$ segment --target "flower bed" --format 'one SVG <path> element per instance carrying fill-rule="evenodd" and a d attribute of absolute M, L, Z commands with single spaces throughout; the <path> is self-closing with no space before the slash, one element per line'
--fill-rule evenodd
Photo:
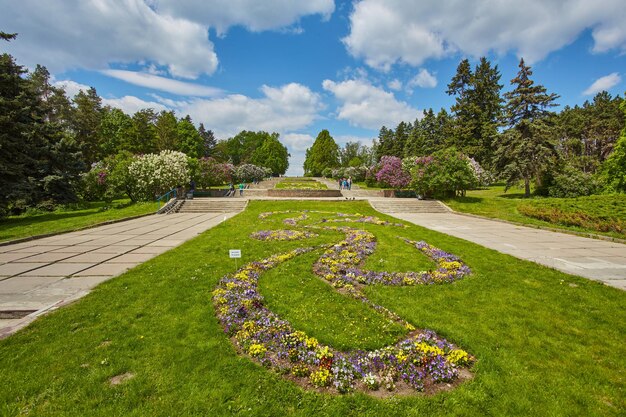
<path fill-rule="evenodd" d="M 366 271 L 360 268 L 367 256 L 374 252 L 376 243 L 375 236 L 370 232 L 347 227 L 325 226 L 320 223 L 308 226 L 324 230 L 335 230 L 345 234 L 345 238 L 336 244 L 300 248 L 247 264 L 233 274 L 223 277 L 213 293 L 213 300 L 218 317 L 224 329 L 241 352 L 282 374 L 286 374 L 304 386 L 344 393 L 356 390 L 375 391 L 384 388 L 383 392 L 392 393 L 404 392 L 408 389 L 433 392 L 446 387 L 442 382 L 457 383 L 468 377 L 469 373 L 460 371 L 473 363 L 474 358 L 466 352 L 428 330 L 419 331 L 394 313 L 371 302 L 359 288 L 371 284 L 396 285 L 412 285 L 446 283 L 462 278 L 470 272 L 469 268 L 454 256 L 422 242 L 403 240 L 431 258 L 438 267 L 433 271 L 399 273 Z M 411 332 L 407 337 L 393 345 L 372 351 L 341 352 L 319 342 L 305 333 L 297 330 L 266 307 L 258 289 L 258 281 L 260 274 L 298 256 L 322 248 L 326 249 L 312 268 L 315 274 L 338 289 L 404 325 Z M 310 237 L 306 231 L 258 231 L 254 235 L 264 236 L 263 240 L 282 240 L 283 232 L 294 239 Z M 336 215 L 338 222 L 349 218 L 379 225 L 380 219 L 358 215 Z M 275 213 L 263 213 L 260 217 L 264 219 Z M 307 213 L 302 212 L 297 219 L 304 220 Z"/>

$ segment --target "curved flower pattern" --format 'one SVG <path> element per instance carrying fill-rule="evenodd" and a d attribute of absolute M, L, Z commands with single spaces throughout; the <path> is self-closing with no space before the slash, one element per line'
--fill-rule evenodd
<path fill-rule="evenodd" d="M 301 231 L 293 230 L 262 230 L 253 233 L 249 236 L 252 238 L 263 241 L 273 241 L 271 240 L 284 241 L 299 240 L 318 236 L 317 234 L 310 232 Z"/>
<path fill-rule="evenodd" d="M 213 293 L 213 300 L 218 317 L 224 329 L 239 349 L 265 366 L 284 374 L 288 373 L 302 382 L 317 387 L 331 387 L 341 394 L 355 390 L 375 390 L 383 387 L 391 392 L 396 391 L 399 385 L 409 386 L 418 391 L 423 390 L 426 384 L 433 387 L 442 382 L 452 382 L 460 378 L 460 369 L 470 365 L 475 358 L 429 330 L 419 331 L 394 313 L 371 302 L 361 290 L 362 286 L 370 284 L 397 285 L 448 283 L 469 274 L 469 268 L 456 257 L 423 242 L 404 240 L 431 258 L 438 267 L 432 271 L 399 273 L 366 271 L 359 267 L 375 249 L 376 243 L 373 233 L 348 227 L 316 226 L 321 229 L 336 230 L 345 234 L 345 239 L 335 244 L 318 247 L 300 248 L 245 265 L 235 273 L 223 277 Z M 314 273 L 337 288 L 402 324 L 411 332 L 405 339 L 393 345 L 372 351 L 341 352 L 322 344 L 302 331 L 297 330 L 266 307 L 257 285 L 260 274 L 300 255 L 321 248 L 326 249 L 313 267 Z M 294 236 L 307 232 L 278 230 L 256 232 L 262 236 Z M 369 219 L 365 216 L 335 214 L 339 219 Z M 378 224 L 379 218 L 366 221 Z M 276 213 L 264 214 L 262 219 Z"/>

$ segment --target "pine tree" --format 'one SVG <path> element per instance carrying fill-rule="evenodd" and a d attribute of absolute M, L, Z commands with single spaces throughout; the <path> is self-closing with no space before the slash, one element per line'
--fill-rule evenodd
<path fill-rule="evenodd" d="M 409 132 L 413 129 L 410 125 L 403 121 L 398 124 L 394 133 L 390 151 L 388 155 L 397 157 L 401 158 L 404 156 L 404 152 L 405 146 L 408 140 Z"/>
<path fill-rule="evenodd" d="M 394 131 L 383 126 L 379 131 L 377 147 L 376 152 L 377 161 L 379 161 L 382 156 L 389 155 L 393 152 Z"/>
<path fill-rule="evenodd" d="M 454 116 L 454 122 L 452 134 L 448 139 L 448 144 L 456 147 L 468 155 L 473 157 L 480 163 L 484 165 L 490 165 L 493 152 L 493 141 L 497 133 L 498 122 L 501 115 L 502 100 L 500 96 L 500 91 L 502 87 L 499 82 L 501 76 L 496 65 L 492 68 L 490 62 L 483 57 L 472 73 L 468 59 L 462 60 L 457 69 L 457 72 L 448 85 L 447 94 L 457 96 L 456 102 L 451 109 Z"/>
<path fill-rule="evenodd" d="M 212 130 L 207 131 L 203 123 L 200 123 L 198 130 L 198 132 L 201 136 L 203 145 L 202 149 L 202 156 L 207 157 L 213 155 L 216 144 L 216 140 L 214 134 Z"/>
<path fill-rule="evenodd" d="M 525 196 L 530 197 L 530 182 L 533 177 L 538 177 L 541 171 L 557 154 L 552 126 L 549 118 L 552 114 L 549 108 L 556 106 L 555 100 L 559 97 L 555 94 L 547 94 L 544 86 L 535 84 L 531 79 L 532 71 L 521 58 L 517 76 L 510 82 L 515 86 L 514 90 L 504 94 L 507 101 L 505 109 L 505 118 L 510 130 L 500 138 L 496 153 L 496 164 L 502 174 L 506 176 L 508 186 L 519 180 L 523 180 L 525 185 Z"/>
<path fill-rule="evenodd" d="M 0 116 L 0 157 L 0 217 L 5 216 L 13 200 L 29 193 L 29 167 L 33 166 L 35 162 L 31 155 L 35 149 L 31 140 L 33 120 L 31 109 L 35 104 L 35 99 L 32 94 L 28 94 L 26 86 L 27 81 L 22 77 L 27 71 L 21 66 L 16 64 L 12 56 L 8 54 L 1 54 L 0 59 Z"/>
<path fill-rule="evenodd" d="M 99 151 L 101 138 L 99 134 L 102 115 L 102 101 L 93 87 L 86 91 L 81 90 L 73 99 L 75 106 L 73 114 L 72 123 L 75 139 L 81 148 L 85 162 L 89 165 L 102 159 Z"/>

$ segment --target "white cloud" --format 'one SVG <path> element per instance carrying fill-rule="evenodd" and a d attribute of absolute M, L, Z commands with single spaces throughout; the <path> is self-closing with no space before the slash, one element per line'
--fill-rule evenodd
<path fill-rule="evenodd" d="M 102 98 L 102 104 L 121 109 L 126 114 L 132 115 L 138 111 L 144 109 L 151 108 L 158 112 L 164 110 L 170 110 L 168 107 L 160 103 L 151 101 L 145 101 L 134 96 L 125 96 L 120 98 Z"/>
<path fill-rule="evenodd" d="M 234 135 L 242 130 L 262 130 L 281 133 L 299 130 L 309 125 L 318 117 L 318 113 L 323 107 L 319 95 L 313 92 L 308 88 L 300 84 L 291 83 L 278 87 L 263 86 L 261 90 L 265 96 L 257 99 L 241 95 L 229 95 L 223 98 L 209 99 L 193 99 L 176 110 L 182 114 L 188 114 L 197 122 L 203 122 L 205 126 L 215 132 L 218 139 Z"/>
<path fill-rule="evenodd" d="M 323 89 L 332 92 L 341 103 L 338 113 L 337 118 L 341 120 L 346 120 L 352 125 L 372 129 L 379 129 L 382 125 L 394 127 L 401 121 L 410 121 L 421 115 L 421 111 L 410 106 L 406 102 L 398 101 L 393 94 L 362 80 L 351 80 L 340 82 L 336 82 L 329 80 L 323 80 Z"/>
<path fill-rule="evenodd" d="M 123 80 L 129 83 L 145 87 L 175 94 L 189 96 L 210 97 L 219 95 L 223 92 L 219 89 L 198 84 L 180 81 L 151 74 L 140 72 L 121 70 L 103 70 L 102 73 L 111 77 Z"/>
<path fill-rule="evenodd" d="M 52 84 L 57 87 L 63 88 L 70 99 L 71 99 L 82 90 L 82 91 L 86 91 L 90 89 L 90 86 L 78 83 L 72 80 L 63 80 L 55 81 L 53 80 Z"/>
<path fill-rule="evenodd" d="M 400 91 L 402 88 L 402 83 L 401 81 L 397 79 L 392 79 L 394 80 L 389 81 L 387 85 L 389 89 L 397 91 Z"/>
<path fill-rule="evenodd" d="M 386 71 L 395 63 L 400 62 L 418 66 L 428 59 L 438 59 L 459 51 L 474 56 L 486 55 L 490 51 L 501 53 L 513 51 L 530 63 L 543 59 L 548 54 L 572 42 L 584 31 L 590 29 L 594 40 L 593 52 L 603 52 L 617 48 L 626 50 L 626 9 L 622 0 L 603 0 L 601 4 L 577 0 L 528 0 L 524 2 L 516 2 L 496 0 L 480 0 L 469 2 L 460 2 L 453 0 L 424 0 L 417 2 L 409 2 L 402 0 L 363 0 L 354 4 L 354 9 L 350 17 L 351 31 L 343 40 L 348 50 L 353 56 L 364 59 L 369 66 Z"/>
<path fill-rule="evenodd" d="M 47 66 L 53 73 L 74 68 L 102 69 L 116 63 L 135 63 L 143 60 L 165 67 L 172 76 L 186 78 L 195 78 L 201 73 L 212 74 L 219 63 L 212 44 L 208 39 L 207 27 L 194 22 L 157 13 L 142 0 L 106 0 L 92 1 L 76 0 L 54 1 L 20 0 L 3 6 L 0 16 L 0 25 L 3 31 L 20 33 L 18 38 L 6 46 L 18 61 L 32 67 L 37 63 Z"/>
<path fill-rule="evenodd" d="M 602 77 L 593 82 L 583 93 L 583 95 L 594 95 L 604 90 L 608 91 L 613 87 L 621 82 L 621 76 L 616 72 L 607 75 Z"/>
<path fill-rule="evenodd" d="M 429 88 L 433 88 L 437 86 L 437 80 L 435 76 L 431 74 L 427 69 L 421 69 L 415 77 L 409 81 L 408 85 L 414 87 Z"/>
<path fill-rule="evenodd" d="M 288 133 L 281 136 L 280 139 L 289 149 L 291 151 L 298 152 L 302 152 L 311 147 L 314 141 L 314 137 L 308 134 L 292 133 Z"/>
<path fill-rule="evenodd" d="M 156 0 L 155 4 L 158 10 L 174 16 L 180 17 L 214 27 L 219 34 L 224 34 L 230 26 L 241 25 L 252 31 L 259 31 L 284 28 L 297 22 L 303 16 L 315 14 L 320 14 L 325 19 L 329 18 L 335 8 L 333 0 L 309 0 L 305 1 L 291 0 L 267 0 L 263 1 L 251 0 Z M 290 32 L 298 33 L 302 29 L 297 27 Z"/>

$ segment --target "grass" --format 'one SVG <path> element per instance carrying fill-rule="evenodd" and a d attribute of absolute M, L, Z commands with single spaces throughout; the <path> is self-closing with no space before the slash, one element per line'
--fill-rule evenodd
<path fill-rule="evenodd" d="M 367 291 L 371 301 L 384 305 L 418 327 L 432 329 L 477 357 L 474 379 L 449 392 L 430 397 L 418 395 L 380 400 L 361 394 L 333 396 L 306 390 L 237 354 L 216 319 L 209 295 L 222 275 L 235 270 L 234 261 L 227 256 L 227 249 L 242 249 L 240 264 L 305 245 L 336 241 L 342 236 L 330 231 L 320 231 L 320 236 L 303 242 L 260 242 L 247 237 L 254 230 L 282 227 L 287 214 L 259 221 L 259 212 L 306 209 L 377 214 L 364 202 L 250 202 L 246 211 L 173 250 L 97 287 L 90 295 L 41 319 L 0 343 L 0 371 L 6 383 L 0 384 L 0 415 L 95 416 L 225 415 L 258 416 L 293 415 L 301 416 L 548 415 L 553 416 L 622 415 L 626 405 L 626 309 L 626 293 L 582 278 L 567 275 L 417 226 L 401 229 L 362 224 L 378 236 L 380 245 L 367 263 L 389 269 L 425 268 L 429 260 L 407 255 L 408 246 L 394 236 L 398 235 L 425 241 L 461 257 L 474 270 L 471 276 L 454 284 L 419 287 L 370 287 Z M 376 313 L 351 302 L 311 276 L 310 267 L 317 254 L 304 255 L 262 275 L 259 284 L 268 306 L 311 335 L 344 348 L 381 346 L 397 336 L 398 330 L 384 328 Z M 108 384 L 111 377 L 129 372 L 135 377 L 115 387 Z"/>
<path fill-rule="evenodd" d="M 293 178 L 288 177 L 283 179 L 275 185 L 276 190 L 277 189 L 302 190 L 323 190 L 328 189 L 326 185 L 319 182 L 312 178 L 301 177 L 297 177 Z"/>
<path fill-rule="evenodd" d="M 156 203 L 130 203 L 130 200 L 116 200 L 111 203 L 99 202 L 86 203 L 84 207 L 77 209 L 58 210 L 53 212 L 28 214 L 13 216 L 0 220 L 0 241 L 5 241 L 41 235 L 71 231 L 103 223 L 109 221 L 118 220 L 155 212 L 158 208 Z"/>
<path fill-rule="evenodd" d="M 626 237 L 626 195 L 602 195 L 574 198 L 553 198 L 533 197 L 529 199 L 523 197 L 523 191 L 516 189 L 505 192 L 504 186 L 498 185 L 483 189 L 468 191 L 466 197 L 456 197 L 444 201 L 455 211 L 500 219 L 533 226 L 556 228 L 581 233 L 598 234 L 621 239 Z"/>

